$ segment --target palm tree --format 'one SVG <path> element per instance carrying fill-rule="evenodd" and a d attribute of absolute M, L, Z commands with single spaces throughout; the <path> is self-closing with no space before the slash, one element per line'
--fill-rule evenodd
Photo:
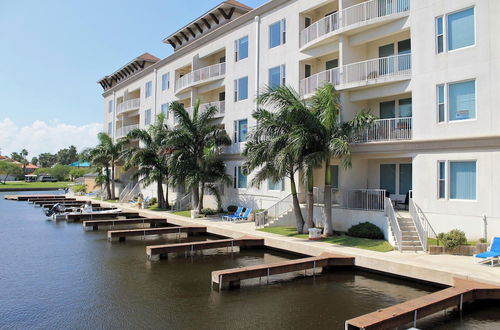
<path fill-rule="evenodd" d="M 307 228 L 313 227 L 312 214 L 308 215 L 306 226 L 304 226 L 304 221 L 299 202 L 295 177 L 297 172 L 304 169 L 309 164 L 316 165 L 318 161 L 318 155 L 315 151 L 317 141 L 322 139 L 322 127 L 309 110 L 306 103 L 293 88 L 286 86 L 268 87 L 258 98 L 259 106 L 267 106 L 276 110 L 274 112 L 259 108 L 253 115 L 257 122 L 256 128 L 251 131 L 244 152 L 246 159 L 244 166 L 248 172 L 256 170 L 256 174 L 252 180 L 252 185 L 260 185 L 264 180 L 280 181 L 286 178 L 290 179 L 293 210 L 295 215 L 297 231 L 302 234 Z"/>
<path fill-rule="evenodd" d="M 324 192 L 325 220 L 324 234 L 329 236 L 333 235 L 331 190 L 332 186 L 332 177 L 330 167 L 330 160 L 333 158 L 340 159 L 343 167 L 347 168 L 351 167 L 351 151 L 350 144 L 355 134 L 373 122 L 375 117 L 368 112 L 362 111 L 356 114 L 352 120 L 341 122 L 340 115 L 341 106 L 339 96 L 333 85 L 328 83 L 316 91 L 311 101 L 311 110 L 321 124 L 325 133 L 324 138 L 318 145 L 318 151 L 321 155 L 325 172 Z"/>
<path fill-rule="evenodd" d="M 230 145 L 231 141 L 227 133 L 223 127 L 213 121 L 215 115 L 218 111 L 217 107 L 211 106 L 200 112 L 200 100 L 196 100 L 193 108 L 193 112 L 191 116 L 181 103 L 174 102 L 170 105 L 170 109 L 173 113 L 177 120 L 178 124 L 170 133 L 170 142 L 173 149 L 171 164 L 172 180 L 173 184 L 185 184 L 192 192 L 192 205 L 201 211 L 203 204 L 204 189 L 207 183 L 211 184 L 217 181 L 227 181 L 227 176 L 223 175 L 226 171 L 223 163 L 217 158 L 220 154 L 222 146 Z"/>
<path fill-rule="evenodd" d="M 165 115 L 161 112 L 157 117 L 157 121 L 146 129 L 135 129 L 130 132 L 121 141 L 121 143 L 128 143 L 136 138 L 139 142 L 139 146 L 131 146 L 125 149 L 121 158 L 125 160 L 125 168 L 128 169 L 134 166 L 138 168 L 133 177 L 142 181 L 146 186 L 156 182 L 157 186 L 157 192 L 158 208 L 169 209 L 168 194 L 169 166 L 168 165 L 170 154 L 170 150 L 168 142 L 168 135 L 170 131 L 165 123 Z M 164 194 L 163 183 L 167 183 L 167 187 Z"/>
<path fill-rule="evenodd" d="M 107 193 L 107 197 L 111 199 L 115 199 L 115 169 L 116 163 L 122 152 L 123 143 L 119 142 L 115 143 L 111 137 L 106 132 L 100 132 L 98 135 L 99 144 L 88 151 L 88 160 L 92 162 L 92 164 L 103 169 L 105 177 L 105 185 Z"/>

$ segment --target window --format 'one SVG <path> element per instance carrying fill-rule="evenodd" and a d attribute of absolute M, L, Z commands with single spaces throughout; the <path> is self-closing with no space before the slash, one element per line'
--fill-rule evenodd
<path fill-rule="evenodd" d="M 399 117 L 402 118 L 412 117 L 412 98 L 408 98 L 404 99 L 400 99 L 398 102 L 399 106 Z"/>
<path fill-rule="evenodd" d="M 285 78 L 286 72 L 286 67 L 283 63 L 283 65 L 279 66 L 269 69 L 269 80 L 268 84 L 270 88 L 271 87 L 284 86 L 286 83 L 286 76 Z"/>
<path fill-rule="evenodd" d="M 471 80 L 456 83 L 442 84 L 437 86 L 437 99 L 438 122 L 451 121 L 456 121 L 476 118 L 476 91 L 475 80 Z"/>
<path fill-rule="evenodd" d="M 167 73 L 162 75 L 162 91 L 168 90 L 170 87 L 169 73 Z"/>
<path fill-rule="evenodd" d="M 145 125 L 147 125 L 151 124 L 151 109 L 149 109 L 145 111 Z"/>
<path fill-rule="evenodd" d="M 268 190 L 284 190 L 284 184 L 283 180 L 275 181 L 271 179 L 268 179 Z"/>
<path fill-rule="evenodd" d="M 145 97 L 147 98 L 151 96 L 152 94 L 152 82 L 150 81 L 146 83 L 145 88 Z"/>
<path fill-rule="evenodd" d="M 450 161 L 450 199 L 476 200 L 476 161 L 464 161 L 466 162 Z"/>
<path fill-rule="evenodd" d="M 411 163 L 409 164 L 399 164 L 399 194 L 402 195 L 406 195 L 412 188 L 412 165 Z"/>
<path fill-rule="evenodd" d="M 248 35 L 244 37 L 235 41 L 235 61 L 238 61 L 248 57 Z"/>
<path fill-rule="evenodd" d="M 333 69 L 338 67 L 338 59 L 332 59 L 334 60 L 330 60 L 325 62 L 325 66 L 326 70 L 328 70 Z"/>
<path fill-rule="evenodd" d="M 305 64 L 304 70 L 305 74 L 305 78 L 306 78 L 310 77 L 312 73 L 312 69 L 311 65 L 307 64 Z"/>
<path fill-rule="evenodd" d="M 444 161 L 439 161 L 438 164 L 438 198 L 443 200 L 446 196 L 446 162 Z"/>
<path fill-rule="evenodd" d="M 110 114 L 113 110 L 113 100 L 110 100 L 108 103 L 108 111 Z"/>
<path fill-rule="evenodd" d="M 445 86 L 446 85 L 442 84 L 437 86 L 437 104 L 438 118 L 438 122 L 444 122 L 445 120 Z"/>
<path fill-rule="evenodd" d="M 310 17 L 305 17 L 304 20 L 304 24 L 305 28 L 309 27 L 312 23 L 312 21 Z"/>
<path fill-rule="evenodd" d="M 165 116 L 165 117 L 167 120 L 169 115 L 168 110 L 168 103 L 164 103 L 166 104 L 161 104 L 161 111 Z"/>
<path fill-rule="evenodd" d="M 470 46 L 475 44 L 475 17 L 474 8 L 469 8 L 464 10 L 446 15 L 444 19 L 443 15 L 436 18 L 436 49 L 437 53 L 454 50 Z M 447 29 L 443 29 L 445 25 Z"/>
<path fill-rule="evenodd" d="M 380 167 L 380 189 L 384 189 L 390 193 L 391 194 L 395 194 L 396 192 L 396 165 L 394 164 L 381 164 Z"/>
<path fill-rule="evenodd" d="M 437 53 L 442 53 L 444 50 L 444 42 L 443 23 L 443 17 L 441 16 L 437 18 L 436 19 L 436 45 Z"/>
<path fill-rule="evenodd" d="M 108 135 L 110 135 L 111 137 L 113 130 L 113 124 L 114 123 L 110 122 L 108 124 Z"/>
<path fill-rule="evenodd" d="M 286 44 L 286 21 L 287 20 L 283 19 L 282 20 L 274 23 L 269 26 L 269 48 L 273 48 L 282 44 Z"/>
<path fill-rule="evenodd" d="M 248 98 L 248 77 L 244 77 L 237 80 L 235 80 L 235 84 L 234 99 L 235 103 L 237 101 L 244 100 Z"/>
<path fill-rule="evenodd" d="M 339 189 L 339 166 L 337 165 L 332 165 L 331 167 L 330 165 L 331 170 L 332 182 L 332 189 L 337 190 Z"/>
<path fill-rule="evenodd" d="M 242 119 L 244 120 L 239 120 L 234 122 L 234 142 L 236 143 L 245 142 L 247 139 L 248 127 L 248 123 L 247 119 Z"/>
<path fill-rule="evenodd" d="M 244 174 L 243 169 L 242 167 L 238 166 L 234 168 L 234 188 L 244 189 L 247 188 L 247 176 Z"/>

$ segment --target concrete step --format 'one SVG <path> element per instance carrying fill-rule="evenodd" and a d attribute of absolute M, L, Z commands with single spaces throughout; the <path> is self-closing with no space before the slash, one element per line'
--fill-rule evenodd
<path fill-rule="evenodd" d="M 420 247 L 407 247 L 403 246 L 402 249 L 402 251 L 415 251 L 415 252 L 419 251 L 423 251 L 423 249 L 420 245 Z"/>

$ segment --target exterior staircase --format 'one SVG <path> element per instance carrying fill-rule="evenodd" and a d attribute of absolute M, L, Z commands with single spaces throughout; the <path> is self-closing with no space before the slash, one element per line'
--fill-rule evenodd
<path fill-rule="evenodd" d="M 402 246 L 401 250 L 409 252 L 417 252 L 424 251 L 420 240 L 418 234 L 415 224 L 408 211 L 397 211 L 397 220 L 399 225 L 401 229 L 402 237 Z"/>

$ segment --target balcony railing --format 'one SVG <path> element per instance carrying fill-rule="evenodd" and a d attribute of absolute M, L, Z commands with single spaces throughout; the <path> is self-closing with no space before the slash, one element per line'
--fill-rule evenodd
<path fill-rule="evenodd" d="M 311 94 L 317 89 L 321 87 L 326 83 L 331 83 L 336 86 L 341 86 L 338 88 L 348 87 L 343 85 L 358 83 L 363 83 L 376 82 L 382 79 L 409 76 L 411 75 L 411 54 L 401 54 L 364 61 L 345 65 L 341 67 L 323 71 L 300 81 L 300 90 L 303 95 Z"/>
<path fill-rule="evenodd" d="M 209 108 L 210 106 L 214 106 L 218 109 L 217 114 L 216 112 L 215 117 L 219 117 L 224 115 L 225 113 L 225 101 L 215 101 L 217 102 L 204 103 L 199 105 L 199 111 L 202 112 Z M 191 116 L 194 109 L 194 107 L 190 107 L 186 109 Z"/>
<path fill-rule="evenodd" d="M 303 30 L 301 32 L 301 47 L 308 43 L 318 38 L 336 30 L 340 29 L 339 12 L 334 13 L 329 15 L 323 18 L 312 24 Z"/>
<path fill-rule="evenodd" d="M 116 114 L 119 114 L 126 111 L 130 110 L 139 109 L 140 107 L 140 99 L 138 98 L 134 99 L 131 99 L 117 105 L 117 109 Z"/>
<path fill-rule="evenodd" d="M 176 80 L 175 84 L 175 88 L 176 92 L 181 90 L 206 81 L 215 78 L 222 78 L 225 74 L 226 68 L 225 63 L 219 63 L 217 64 L 201 68 L 191 72 Z"/>
<path fill-rule="evenodd" d="M 369 127 L 364 130 L 355 138 L 355 142 L 359 143 L 377 141 L 404 140 L 408 140 L 412 139 L 412 117 L 406 117 L 404 118 L 397 118 L 383 119 L 375 120 L 373 124 Z"/>
<path fill-rule="evenodd" d="M 120 128 L 117 128 L 116 135 L 117 138 L 123 137 L 127 135 L 128 133 L 134 129 L 139 128 L 139 124 L 134 124 L 136 125 L 130 125 L 124 126 Z"/>
<path fill-rule="evenodd" d="M 384 210 L 384 200 L 386 191 L 382 189 L 342 189 L 340 190 L 332 188 L 331 194 L 332 206 L 349 209 L 368 210 L 380 211 Z M 324 189 L 322 188 L 314 187 L 313 192 L 313 199 L 315 204 L 324 205 Z"/>
<path fill-rule="evenodd" d="M 308 27 L 301 31 L 301 38 L 300 42 L 301 47 L 323 36 L 340 29 L 349 27 L 351 25 L 369 21 L 378 18 L 400 13 L 405 12 L 410 10 L 410 0 L 370 0 L 344 9 L 340 12 L 336 12 L 325 17 L 312 24 Z"/>

